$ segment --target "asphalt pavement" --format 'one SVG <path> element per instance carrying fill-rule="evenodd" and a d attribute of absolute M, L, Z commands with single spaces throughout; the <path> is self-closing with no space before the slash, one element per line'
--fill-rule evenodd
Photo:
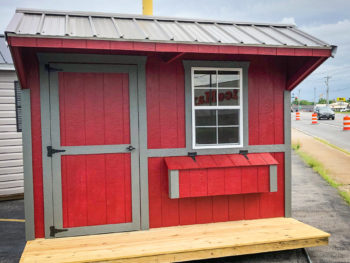
<path fill-rule="evenodd" d="M 350 263 L 350 226 L 349 222 L 350 214 L 350 208 L 338 194 L 336 190 L 330 186 L 317 174 L 310 168 L 306 166 L 298 156 L 293 153 L 292 158 L 292 201 L 293 217 L 303 222 L 311 225 L 327 232 L 331 234 L 330 242 L 328 246 L 324 246 L 312 248 L 306 248 L 313 263 L 330 263 L 334 262 L 341 263 Z M 12 222 L 0 222 L 0 263 L 18 262 L 25 243 L 24 238 L 24 223 Z M 208 260 L 196 261 L 198 263 L 269 263 L 274 262 L 287 263 L 299 263 L 308 262 L 305 255 L 301 249 L 294 250 L 239 256 Z M 0 218 L 23 218 L 23 200 L 0 202 Z"/>
<path fill-rule="evenodd" d="M 295 111 L 292 115 L 292 128 L 295 128 L 310 135 L 318 137 L 327 141 L 335 145 L 348 151 L 350 151 L 350 131 L 343 131 L 343 117 L 348 114 L 336 113 L 335 120 L 325 120 L 327 119 L 318 120 L 318 124 L 311 124 L 312 114 L 311 112 L 301 112 L 301 120 L 296 122 L 295 117 Z"/>

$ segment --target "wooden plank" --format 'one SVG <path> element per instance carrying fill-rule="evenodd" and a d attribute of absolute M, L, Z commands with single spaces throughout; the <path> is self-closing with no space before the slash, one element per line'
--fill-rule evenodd
<path fill-rule="evenodd" d="M 142 231 L 67 238 L 51 239 L 39 239 L 27 242 L 20 262 L 24 263 L 39 262 L 145 262 L 176 262 L 188 260 L 202 259 L 236 255 L 248 254 L 324 245 L 328 244 L 329 234 L 291 218 L 273 218 L 265 219 L 217 223 L 152 229 L 147 231 Z"/>

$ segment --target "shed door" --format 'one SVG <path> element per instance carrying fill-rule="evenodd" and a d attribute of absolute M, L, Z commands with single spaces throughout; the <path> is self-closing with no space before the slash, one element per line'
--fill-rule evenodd
<path fill-rule="evenodd" d="M 56 237 L 92 234 L 135 230 L 140 228 L 139 172 L 138 125 L 136 67 L 130 66 L 96 65 L 50 64 L 61 71 L 50 74 L 51 137 L 52 147 L 60 152 L 52 153 L 54 227 L 50 233 Z"/>

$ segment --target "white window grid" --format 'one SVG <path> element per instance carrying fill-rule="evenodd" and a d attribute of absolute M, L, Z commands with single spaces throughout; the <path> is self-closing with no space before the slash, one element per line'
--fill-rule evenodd
<path fill-rule="evenodd" d="M 242 68 L 231 68 L 209 67 L 191 67 L 191 82 L 192 104 L 192 148 L 195 149 L 221 148 L 238 148 L 243 146 L 243 95 Z M 195 110 L 207 110 L 216 110 L 216 140 L 217 144 L 204 144 L 196 145 L 196 135 L 195 114 Z M 218 77 L 216 77 L 216 87 L 194 87 L 194 70 L 204 71 L 216 71 L 216 75 L 218 76 L 218 71 L 234 71 L 239 72 L 239 87 L 218 87 Z M 239 125 L 220 125 L 220 127 L 239 127 L 239 143 L 218 143 L 218 110 L 223 110 L 225 109 L 239 109 Z M 209 89 L 216 90 L 216 96 L 217 106 L 195 106 L 195 95 L 194 93 L 195 89 Z M 219 105 L 219 89 L 221 90 L 228 89 L 226 90 L 239 89 L 239 105 Z M 212 128 L 215 126 L 198 126 L 204 128 Z"/>

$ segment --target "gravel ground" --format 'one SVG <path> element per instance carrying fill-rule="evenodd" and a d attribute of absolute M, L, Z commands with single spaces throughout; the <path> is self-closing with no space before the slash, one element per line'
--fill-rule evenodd
<path fill-rule="evenodd" d="M 292 159 L 293 202 L 292 206 L 293 210 L 293 217 L 301 221 L 321 229 L 332 234 L 329 246 L 325 246 L 307 249 L 312 262 L 337 262 L 341 263 L 350 262 L 350 226 L 349 222 L 350 214 L 350 209 L 338 194 L 336 190 L 328 185 L 324 180 L 304 164 L 297 155 L 293 154 Z M 0 222 L 0 263 L 18 262 L 25 243 L 24 238 L 24 223 L 12 222 Z M 301 249 L 294 250 L 241 256 L 198 261 L 196 263 L 247 263 L 264 262 L 298 263 L 307 262 L 306 258 Z M 23 200 L 0 202 L 0 218 L 15 218 L 20 219 L 24 217 L 23 212 Z"/>

